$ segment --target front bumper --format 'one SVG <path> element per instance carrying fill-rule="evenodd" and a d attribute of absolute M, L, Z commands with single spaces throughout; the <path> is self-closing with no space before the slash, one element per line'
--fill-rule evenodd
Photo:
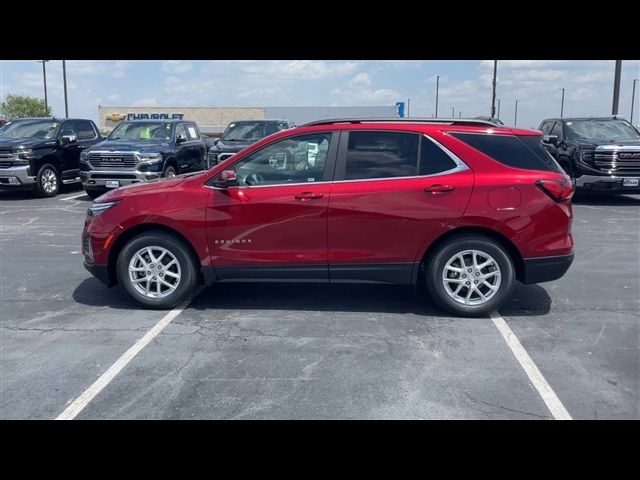
<path fill-rule="evenodd" d="M 129 170 L 91 170 L 89 171 L 81 171 L 80 175 L 83 187 L 86 189 L 107 189 L 106 182 L 110 180 L 114 180 L 119 182 L 119 186 L 123 186 L 138 183 L 158 180 L 163 176 L 160 172 Z"/>
<path fill-rule="evenodd" d="M 23 165 L 21 166 L 15 166 L 4 169 L 0 169 L 0 186 L 18 187 L 21 186 L 30 186 L 36 184 L 36 177 L 31 175 L 31 171 L 29 165 Z"/>
<path fill-rule="evenodd" d="M 623 192 L 632 193 L 640 193 L 640 186 L 624 186 L 622 181 L 626 178 L 640 178 L 640 175 L 636 176 L 631 176 L 633 175 L 623 177 L 619 176 L 581 175 L 575 182 L 576 189 L 587 191 L 600 192 L 615 192 L 619 193 Z"/>
<path fill-rule="evenodd" d="M 527 284 L 532 284 L 552 281 L 561 278 L 568 270 L 574 259 L 574 253 L 566 255 L 537 258 L 524 259 L 524 272 L 522 283 Z"/>
<path fill-rule="evenodd" d="M 84 264 L 85 269 L 87 270 L 95 277 L 104 284 L 109 287 L 114 285 L 114 282 L 110 278 L 107 265 L 99 265 L 88 263 L 85 259 Z"/>

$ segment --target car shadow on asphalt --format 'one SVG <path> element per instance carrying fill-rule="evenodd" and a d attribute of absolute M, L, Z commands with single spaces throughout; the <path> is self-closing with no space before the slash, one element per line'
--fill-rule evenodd
<path fill-rule="evenodd" d="M 361 312 L 417 315 L 450 318 L 450 315 L 436 307 L 427 294 L 422 291 L 416 293 L 409 287 L 390 285 L 380 285 L 292 283 L 220 283 L 204 289 L 191 303 L 189 308 L 199 310 L 268 310 L 343 312 Z M 95 279 L 89 278 L 82 282 L 73 293 L 74 301 L 85 305 L 129 310 L 141 308 L 127 298 L 119 286 L 108 289 Z M 524 285 L 517 283 L 512 297 L 500 311 L 504 314 L 522 316 L 538 316 L 547 314 L 550 310 L 551 300 L 545 289 L 537 285 Z"/>
<path fill-rule="evenodd" d="M 49 198 L 36 196 L 31 189 L 22 188 L 14 190 L 6 187 L 2 188 L 0 186 L 0 202 L 9 201 L 40 200 L 48 200 Z M 57 197 L 51 197 L 51 199 L 60 198 L 59 196 L 71 193 L 75 193 L 79 194 L 83 192 L 83 190 L 81 186 L 71 184 L 69 185 L 63 185 Z M 87 195 L 75 198 L 78 200 L 90 200 Z"/>
<path fill-rule="evenodd" d="M 596 193 L 598 194 L 578 192 L 580 193 L 575 193 L 572 199 L 572 203 L 576 205 L 612 206 L 640 206 L 640 196 L 606 194 Z"/>

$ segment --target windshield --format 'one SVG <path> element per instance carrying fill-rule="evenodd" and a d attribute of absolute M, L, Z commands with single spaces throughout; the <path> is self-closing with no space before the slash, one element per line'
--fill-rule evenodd
<path fill-rule="evenodd" d="M 123 122 L 118 125 L 111 133 L 108 138 L 110 140 L 124 139 L 133 140 L 160 141 L 169 141 L 172 139 L 173 129 L 171 123 L 161 122 Z"/>
<path fill-rule="evenodd" d="M 52 120 L 43 120 L 23 121 L 17 120 L 6 124 L 0 128 L 0 136 L 15 138 L 25 138 L 48 139 L 55 138 L 60 123 Z"/>
<path fill-rule="evenodd" d="M 566 121 L 567 136 L 572 139 L 579 139 L 577 138 L 590 139 L 607 140 L 612 142 L 617 141 L 627 141 L 640 140 L 640 134 L 627 122 L 620 120 L 586 120 L 582 121 Z"/>
<path fill-rule="evenodd" d="M 222 137 L 222 141 L 238 141 L 255 142 L 267 136 L 287 128 L 286 123 L 280 122 L 237 122 L 229 124 Z"/>

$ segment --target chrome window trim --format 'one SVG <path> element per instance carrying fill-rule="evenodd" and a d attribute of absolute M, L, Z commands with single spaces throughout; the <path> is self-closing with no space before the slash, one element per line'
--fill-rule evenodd
<path fill-rule="evenodd" d="M 454 153 L 435 139 L 421 132 L 419 134 L 431 141 L 448 155 L 456 165 L 454 168 L 441 172 L 425 175 L 419 175 L 396 177 L 386 177 L 366 179 L 342 180 L 338 180 L 314 182 L 306 182 L 288 183 L 264 185 L 246 186 L 233 186 L 225 188 L 205 185 L 203 187 L 221 190 L 263 188 L 275 187 L 312 185 L 327 184 L 350 183 L 397 180 L 415 179 L 428 178 L 437 176 L 448 175 L 463 171 L 470 170 L 470 167 L 466 164 Z M 212 177 L 206 180 L 208 183 Z"/>

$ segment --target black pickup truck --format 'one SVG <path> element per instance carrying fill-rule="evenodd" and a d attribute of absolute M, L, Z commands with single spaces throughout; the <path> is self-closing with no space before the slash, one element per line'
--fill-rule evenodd
<path fill-rule="evenodd" d="M 61 184 L 66 184 L 80 182 L 79 164 L 81 152 L 102 139 L 94 122 L 84 119 L 61 119 L 42 117 L 17 119 L 7 123 L 0 128 L 0 185 L 3 189 L 30 188 L 38 195 L 50 197 L 56 195 L 59 191 Z"/>
<path fill-rule="evenodd" d="M 81 156 L 80 167 L 80 174 L 83 186 L 89 197 L 95 198 L 109 189 L 140 182 L 151 181 L 166 177 L 172 177 L 179 174 L 198 171 L 206 169 L 206 159 L 207 147 L 196 124 L 187 120 L 141 120 L 120 122 L 105 140 L 84 151 Z"/>
<path fill-rule="evenodd" d="M 543 144 L 565 171 L 574 181 L 577 190 L 593 192 L 628 193 L 640 193 L 640 133 L 630 122 L 618 117 L 565 118 L 545 119 L 539 127 L 543 134 Z"/>
<path fill-rule="evenodd" d="M 295 126 L 292 122 L 285 120 L 270 120 L 248 120 L 236 121 L 229 124 L 222 135 L 221 139 L 214 141 L 208 152 L 208 167 L 211 167 L 225 160 L 246 147 L 269 135 Z"/>

